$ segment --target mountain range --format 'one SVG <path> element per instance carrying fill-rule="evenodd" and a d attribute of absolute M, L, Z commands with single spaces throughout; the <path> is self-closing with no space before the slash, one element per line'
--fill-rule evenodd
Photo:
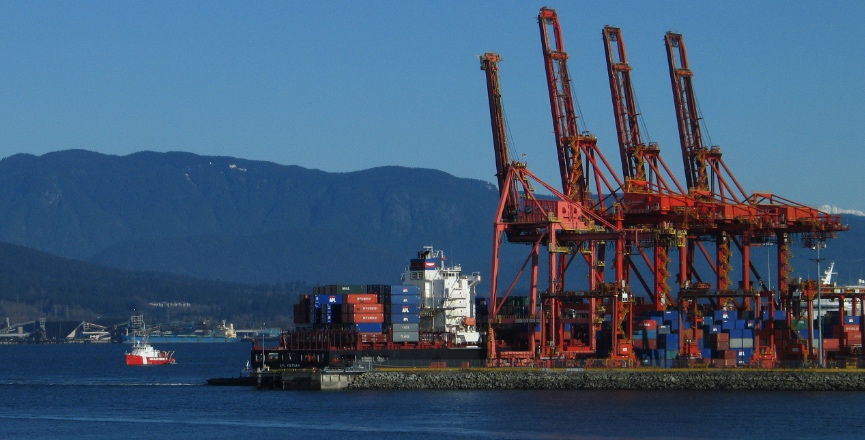
<path fill-rule="evenodd" d="M 444 250 L 448 263 L 460 263 L 464 270 L 488 276 L 491 267 L 492 223 L 499 197 L 497 187 L 486 181 L 458 177 L 427 168 L 382 167 L 347 173 L 332 173 L 259 161 L 181 153 L 140 152 L 126 156 L 114 156 L 79 150 L 68 150 L 37 156 L 22 153 L 0 160 L 0 241 L 15 245 L 0 250 L 12 262 L 15 254 L 41 251 L 51 256 L 20 258 L 31 265 L 9 264 L 16 272 L 45 271 L 40 265 L 68 267 L 63 273 L 86 273 L 85 277 L 66 279 L 99 292 L 99 297 L 134 295 L 142 302 L 178 298 L 198 280 L 226 301 L 235 296 L 296 294 L 307 286 L 325 284 L 396 284 L 407 263 L 425 245 Z M 820 252 L 823 259 L 836 261 L 839 282 L 861 279 L 865 260 L 865 217 L 841 215 L 852 230 L 842 233 Z M 794 245 L 794 276 L 815 276 L 815 252 Z M 517 271 L 528 251 L 527 246 L 505 245 L 502 273 L 510 275 Z M 108 302 L 103 311 L 92 308 L 93 313 L 121 313 L 135 302 Z M 27 281 L 0 294 L 0 301 L 10 301 L 13 290 L 19 299 L 28 292 Z M 63 302 L 42 296 L 43 306 Z M 478 292 L 487 295 L 489 283 L 483 282 Z M 113 283 L 137 294 L 108 288 Z M 256 311 L 243 309 L 244 316 L 255 315 Z M 278 314 L 291 314 L 282 307 Z M 103 278 L 99 283 L 86 277 Z"/>
<path fill-rule="evenodd" d="M 226 157 L 207 157 L 184 153 L 140 153 L 119 157 L 72 149 L 38 156 L 19 154 L 0 161 L 0 208 L 6 215 L 0 223 L 0 240 L 60 256 L 123 269 L 165 272 L 206 279 L 253 284 L 292 281 L 315 283 L 394 283 L 411 257 L 426 244 L 442 248 L 452 261 L 461 262 L 468 271 L 488 271 L 492 234 L 492 221 L 498 197 L 497 188 L 485 181 L 457 178 L 437 170 L 384 167 L 348 173 L 334 173 Z"/>

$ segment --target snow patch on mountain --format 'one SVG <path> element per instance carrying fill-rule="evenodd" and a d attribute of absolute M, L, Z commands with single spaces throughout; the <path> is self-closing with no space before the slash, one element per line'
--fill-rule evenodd
<path fill-rule="evenodd" d="M 832 214 L 847 214 L 861 216 L 865 216 L 865 212 L 858 210 L 846 209 L 842 209 L 837 207 L 833 205 L 821 205 L 818 209 L 824 212 Z"/>

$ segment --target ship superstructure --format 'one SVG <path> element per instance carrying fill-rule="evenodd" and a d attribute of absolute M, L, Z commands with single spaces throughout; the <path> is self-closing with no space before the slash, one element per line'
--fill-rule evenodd
<path fill-rule="evenodd" d="M 475 288 L 481 281 L 480 273 L 475 272 L 470 275 L 464 275 L 460 265 L 445 266 L 445 256 L 443 251 L 434 249 L 430 246 L 425 246 L 416 259 L 412 259 L 402 278 L 402 284 L 417 286 L 421 296 L 422 306 L 420 310 L 420 327 L 438 333 L 444 334 L 446 338 L 454 338 L 451 342 L 460 345 L 478 345 L 480 341 L 480 334 L 476 327 L 477 323 L 475 308 L 476 293 Z"/>

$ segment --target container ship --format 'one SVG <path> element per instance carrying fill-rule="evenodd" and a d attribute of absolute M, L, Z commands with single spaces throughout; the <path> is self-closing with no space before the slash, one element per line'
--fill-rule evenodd
<path fill-rule="evenodd" d="M 476 313 L 476 287 L 481 280 L 480 273 L 465 274 L 459 265 L 446 266 L 444 253 L 429 246 L 420 251 L 403 273 L 399 284 L 343 285 L 327 285 L 315 287 L 312 293 L 302 296 L 294 308 L 295 329 L 280 334 L 278 347 L 268 348 L 257 342 L 252 351 L 252 367 L 261 368 L 263 359 L 267 369 L 351 368 L 410 367 L 463 367 L 483 365 L 486 355 Z"/>

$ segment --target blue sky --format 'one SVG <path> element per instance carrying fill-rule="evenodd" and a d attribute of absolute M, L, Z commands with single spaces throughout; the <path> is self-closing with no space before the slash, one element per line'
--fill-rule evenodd
<path fill-rule="evenodd" d="M 231 156 L 344 173 L 384 165 L 440 169 L 456 176 L 494 181 L 494 166 L 484 78 L 477 57 L 487 51 L 500 52 L 502 91 L 514 150 L 525 155 L 531 171 L 558 187 L 558 170 L 536 18 L 542 3 L 518 1 L 220 2 L 0 1 L 0 158 L 19 153 L 37 154 L 75 148 L 120 155 L 146 150 Z M 663 157 L 681 179 L 682 164 L 663 41 L 665 31 L 683 33 L 697 96 L 710 142 L 722 148 L 724 160 L 747 191 L 771 192 L 809 205 L 829 204 L 865 211 L 862 128 L 865 124 L 865 25 L 865 2 L 762 2 L 571 1 L 545 4 L 558 11 L 573 84 L 588 129 L 598 137 L 601 151 L 617 168 L 618 155 L 601 34 L 606 23 L 622 28 L 636 94 L 650 140 L 659 143 Z"/>

